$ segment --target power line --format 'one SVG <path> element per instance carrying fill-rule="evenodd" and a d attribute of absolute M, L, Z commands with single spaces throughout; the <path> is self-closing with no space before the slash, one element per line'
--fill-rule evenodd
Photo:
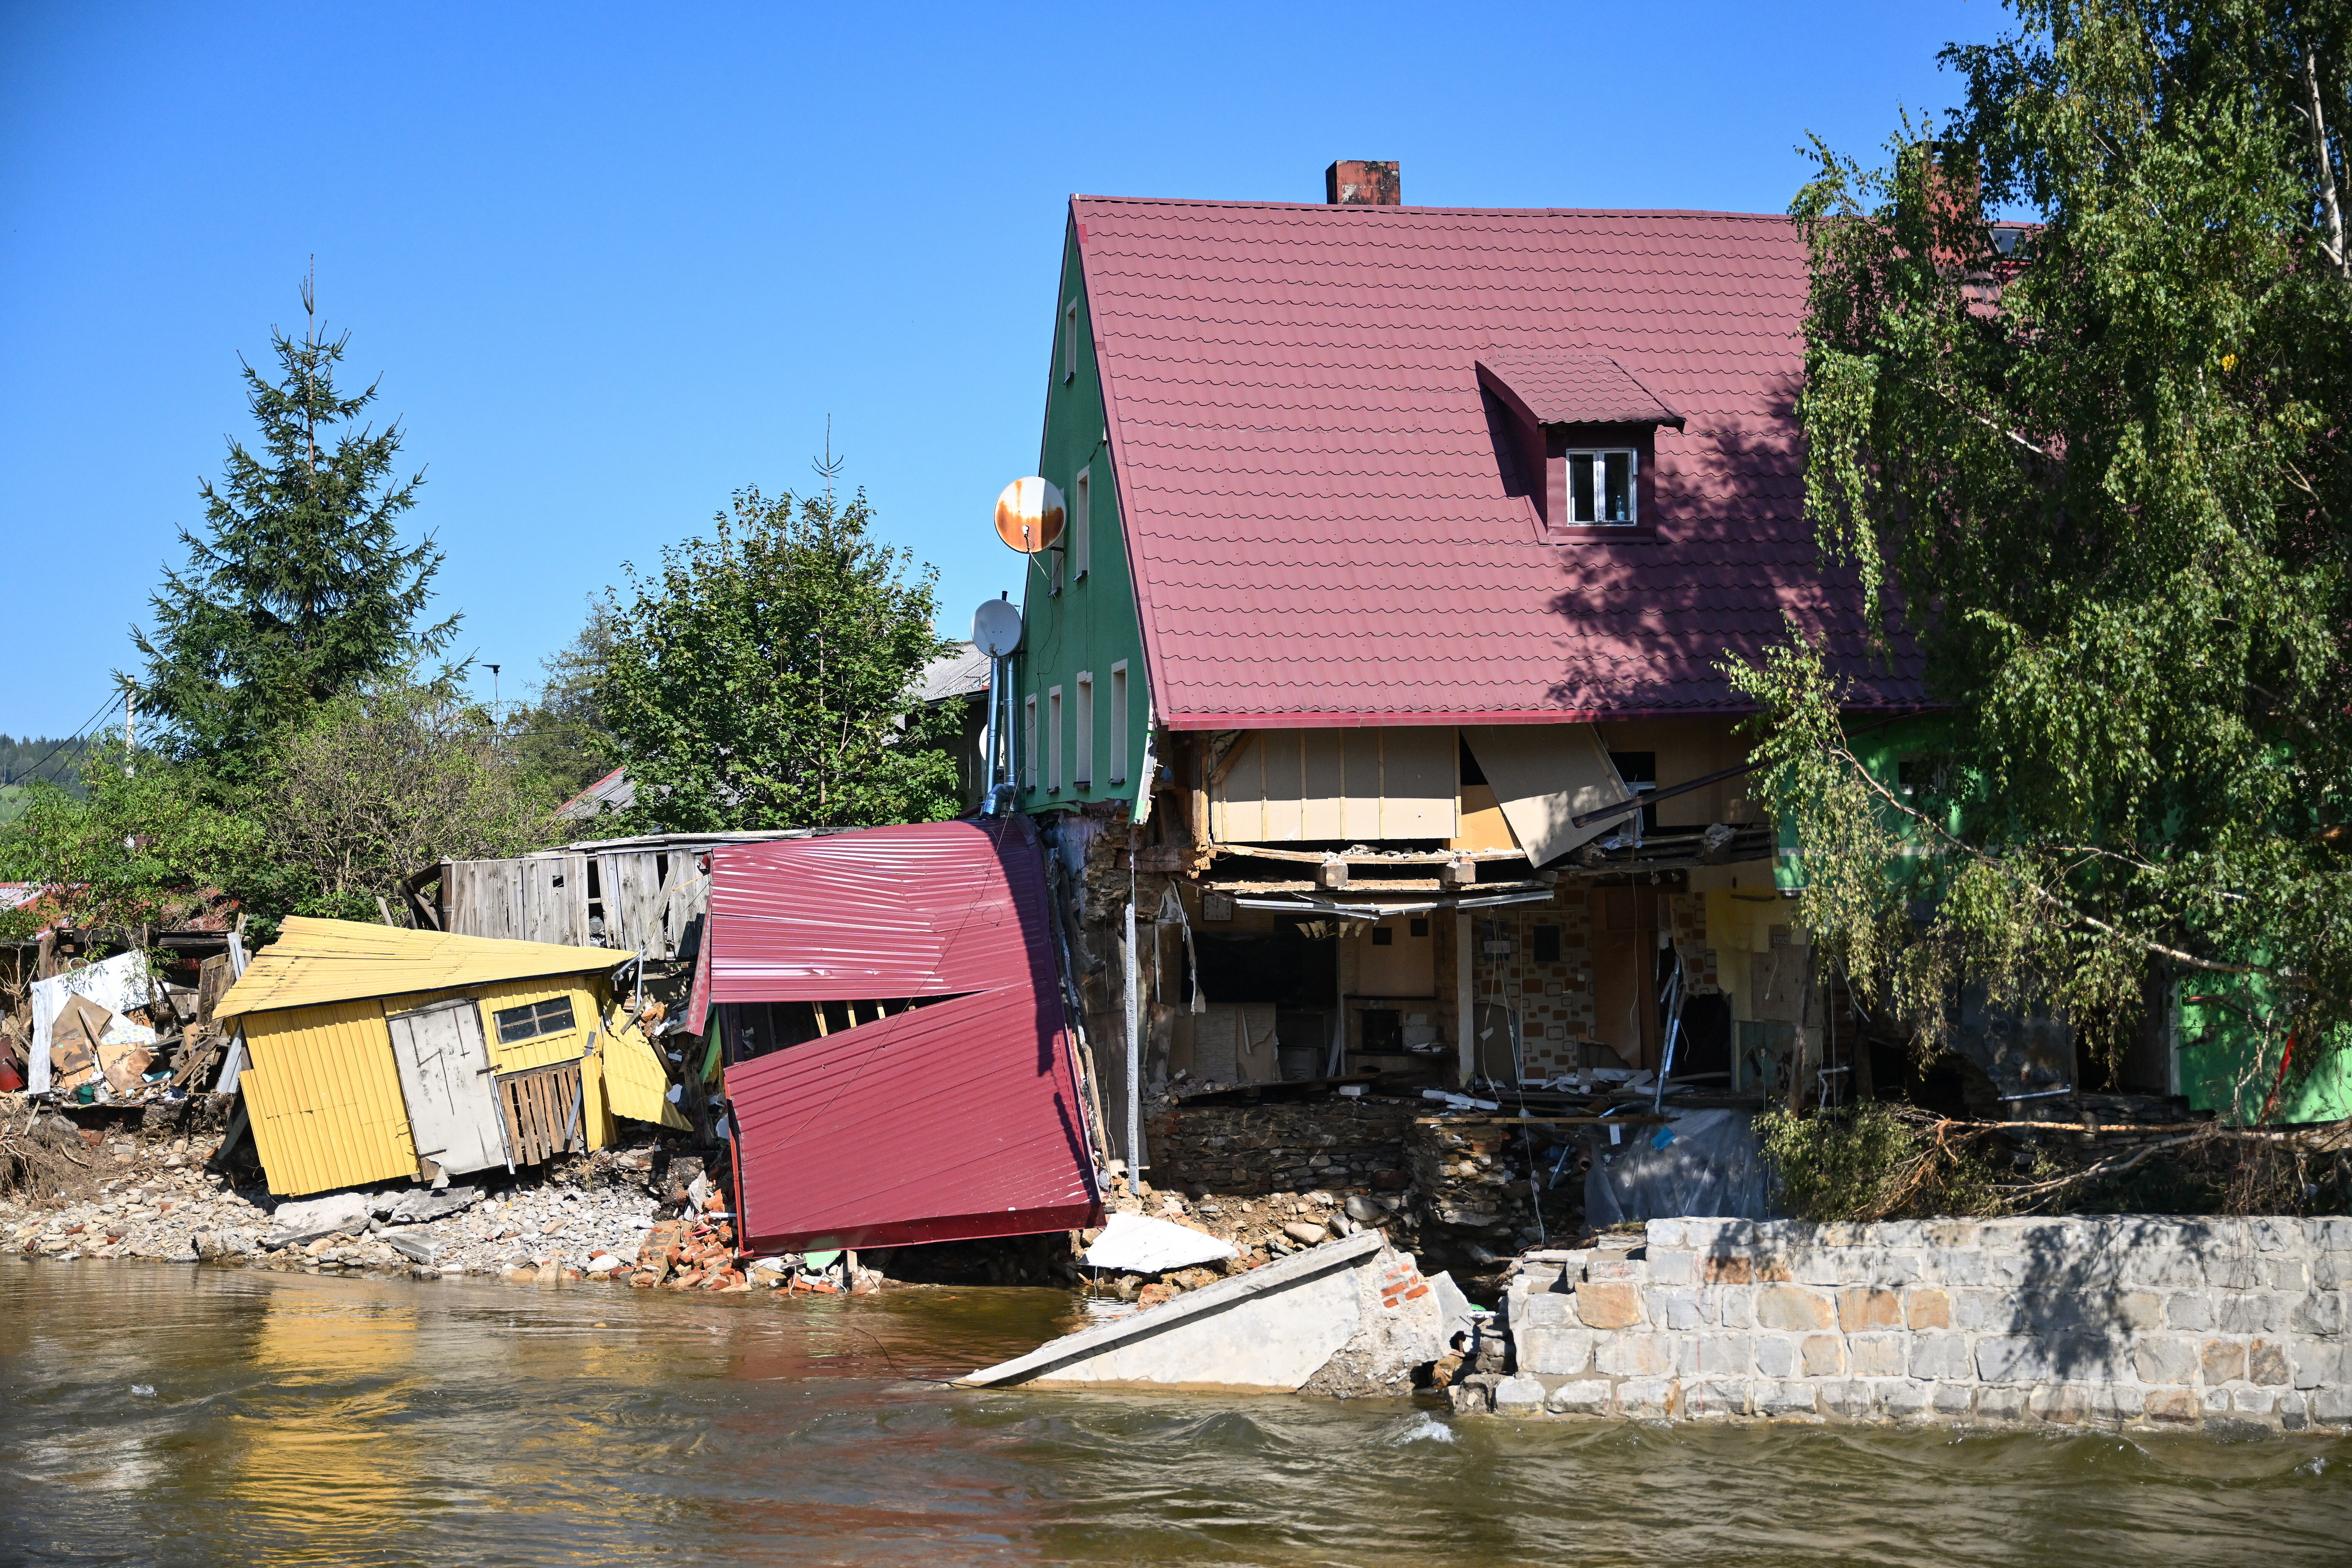
<path fill-rule="evenodd" d="M 114 698 L 110 699 L 73 734 L 59 742 L 37 763 L 21 774 L 12 773 L 7 782 L 13 784 L 19 778 L 32 778 L 66 747 L 81 740 L 101 721 L 110 716 L 114 708 L 123 698 L 119 691 Z"/>

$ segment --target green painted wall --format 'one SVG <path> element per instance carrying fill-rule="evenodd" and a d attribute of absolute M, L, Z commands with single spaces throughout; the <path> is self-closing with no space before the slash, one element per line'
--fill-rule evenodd
<path fill-rule="evenodd" d="M 2224 1122 L 2255 1123 L 2274 1089 L 2278 1098 L 2268 1120 L 2274 1124 L 2336 1121 L 2352 1114 L 2352 1030 L 2340 1028 L 2317 1041 L 2306 1035 L 2295 1043 L 2294 1058 L 2282 1077 L 2278 1041 L 2265 1047 L 2246 1015 L 2275 1007 L 2275 989 L 2259 978 L 2186 973 L 2177 985 L 2178 1089 L 2194 1110 L 2213 1110 Z"/>
<path fill-rule="evenodd" d="M 1023 755 L 1020 805 L 1032 812 L 1060 809 L 1091 801 L 1134 799 L 1139 780 L 1150 709 L 1138 614 L 1075 231 L 1067 229 L 1056 300 L 1038 473 L 1060 488 L 1075 514 L 1077 475 L 1090 474 L 1091 521 L 1086 575 L 1075 574 L 1073 542 L 1066 531 L 1063 549 L 1033 555 L 1025 574 L 1024 643 L 1015 662 L 1015 686 L 1022 701 L 1015 719 L 1015 741 L 1027 744 L 1026 700 L 1034 696 L 1037 706 L 1037 755 Z M 1077 787 L 1082 747 L 1076 696 L 1080 673 L 1093 677 L 1093 773 L 1085 788 Z M 1048 779 L 1050 693 L 1061 687 L 1063 779 L 1055 789 Z M 1114 668 L 1126 662 L 1125 758 L 1113 755 L 1122 728 L 1116 720 Z M 1076 303 L 1075 370 L 1066 373 L 1067 305 Z"/>
<path fill-rule="evenodd" d="M 1880 728 L 1877 721 L 1866 718 L 1848 728 L 1864 731 L 1849 740 L 1854 753 L 1873 777 L 1892 787 L 1899 787 L 1903 759 L 1934 752 L 1945 743 L 1947 722 L 1937 714 L 1914 716 Z M 1775 863 L 1775 880 L 1781 892 L 1801 892 L 1806 884 L 1801 844 L 1793 819 L 1781 818 L 1778 826 L 1778 857 Z M 1916 839 L 1921 830 L 1906 826 L 1900 834 L 1906 840 Z M 1897 820 L 1890 811 L 1888 820 Z"/>

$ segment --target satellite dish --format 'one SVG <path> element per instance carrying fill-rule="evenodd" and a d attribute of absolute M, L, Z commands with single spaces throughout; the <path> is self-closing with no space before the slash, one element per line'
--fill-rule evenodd
<path fill-rule="evenodd" d="M 1064 495 L 1055 486 L 1040 477 L 1021 478 L 1006 486 L 997 500 L 994 515 L 995 531 L 1008 547 L 1025 553 L 1034 553 L 1055 545 L 1062 534 L 1066 515 Z"/>
<path fill-rule="evenodd" d="M 974 614 L 971 639 L 980 651 L 993 658 L 1010 656 L 1019 647 L 1023 627 L 1022 612 L 1006 599 L 984 601 Z"/>

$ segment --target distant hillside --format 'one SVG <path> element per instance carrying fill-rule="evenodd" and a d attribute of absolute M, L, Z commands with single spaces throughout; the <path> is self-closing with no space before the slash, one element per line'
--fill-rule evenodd
<path fill-rule="evenodd" d="M 22 785 L 35 779 L 45 779 L 79 795 L 79 763 L 86 741 L 61 742 L 54 737 L 15 737 L 0 732 L 0 822 L 15 816 Z"/>

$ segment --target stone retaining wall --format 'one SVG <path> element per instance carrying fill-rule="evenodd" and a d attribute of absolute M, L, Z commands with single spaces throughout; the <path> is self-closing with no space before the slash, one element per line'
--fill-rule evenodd
<path fill-rule="evenodd" d="M 1212 1106 L 1181 1107 L 1154 1117 L 1148 1127 L 1149 1178 L 1156 1185 L 1212 1193 L 1251 1194 L 1355 1188 L 1400 1192 L 1408 1184 L 1406 1139 L 1414 1116 L 1427 1107 L 1412 1102 L 1380 1100 L 1338 1101 L 1307 1105 Z"/>
<path fill-rule="evenodd" d="M 1533 1252 L 1521 1258 L 1505 1301 L 1516 1373 L 1454 1390 L 1456 1407 L 1513 1414 L 2074 1424 L 2189 1428 L 2352 1426 L 2352 1365 L 2346 1333 L 2352 1296 L 2352 1220 L 2117 1218 L 1905 1222 L 1855 1226 L 1706 1219 L 1650 1221 L 1645 1244 L 1622 1250 Z"/>

